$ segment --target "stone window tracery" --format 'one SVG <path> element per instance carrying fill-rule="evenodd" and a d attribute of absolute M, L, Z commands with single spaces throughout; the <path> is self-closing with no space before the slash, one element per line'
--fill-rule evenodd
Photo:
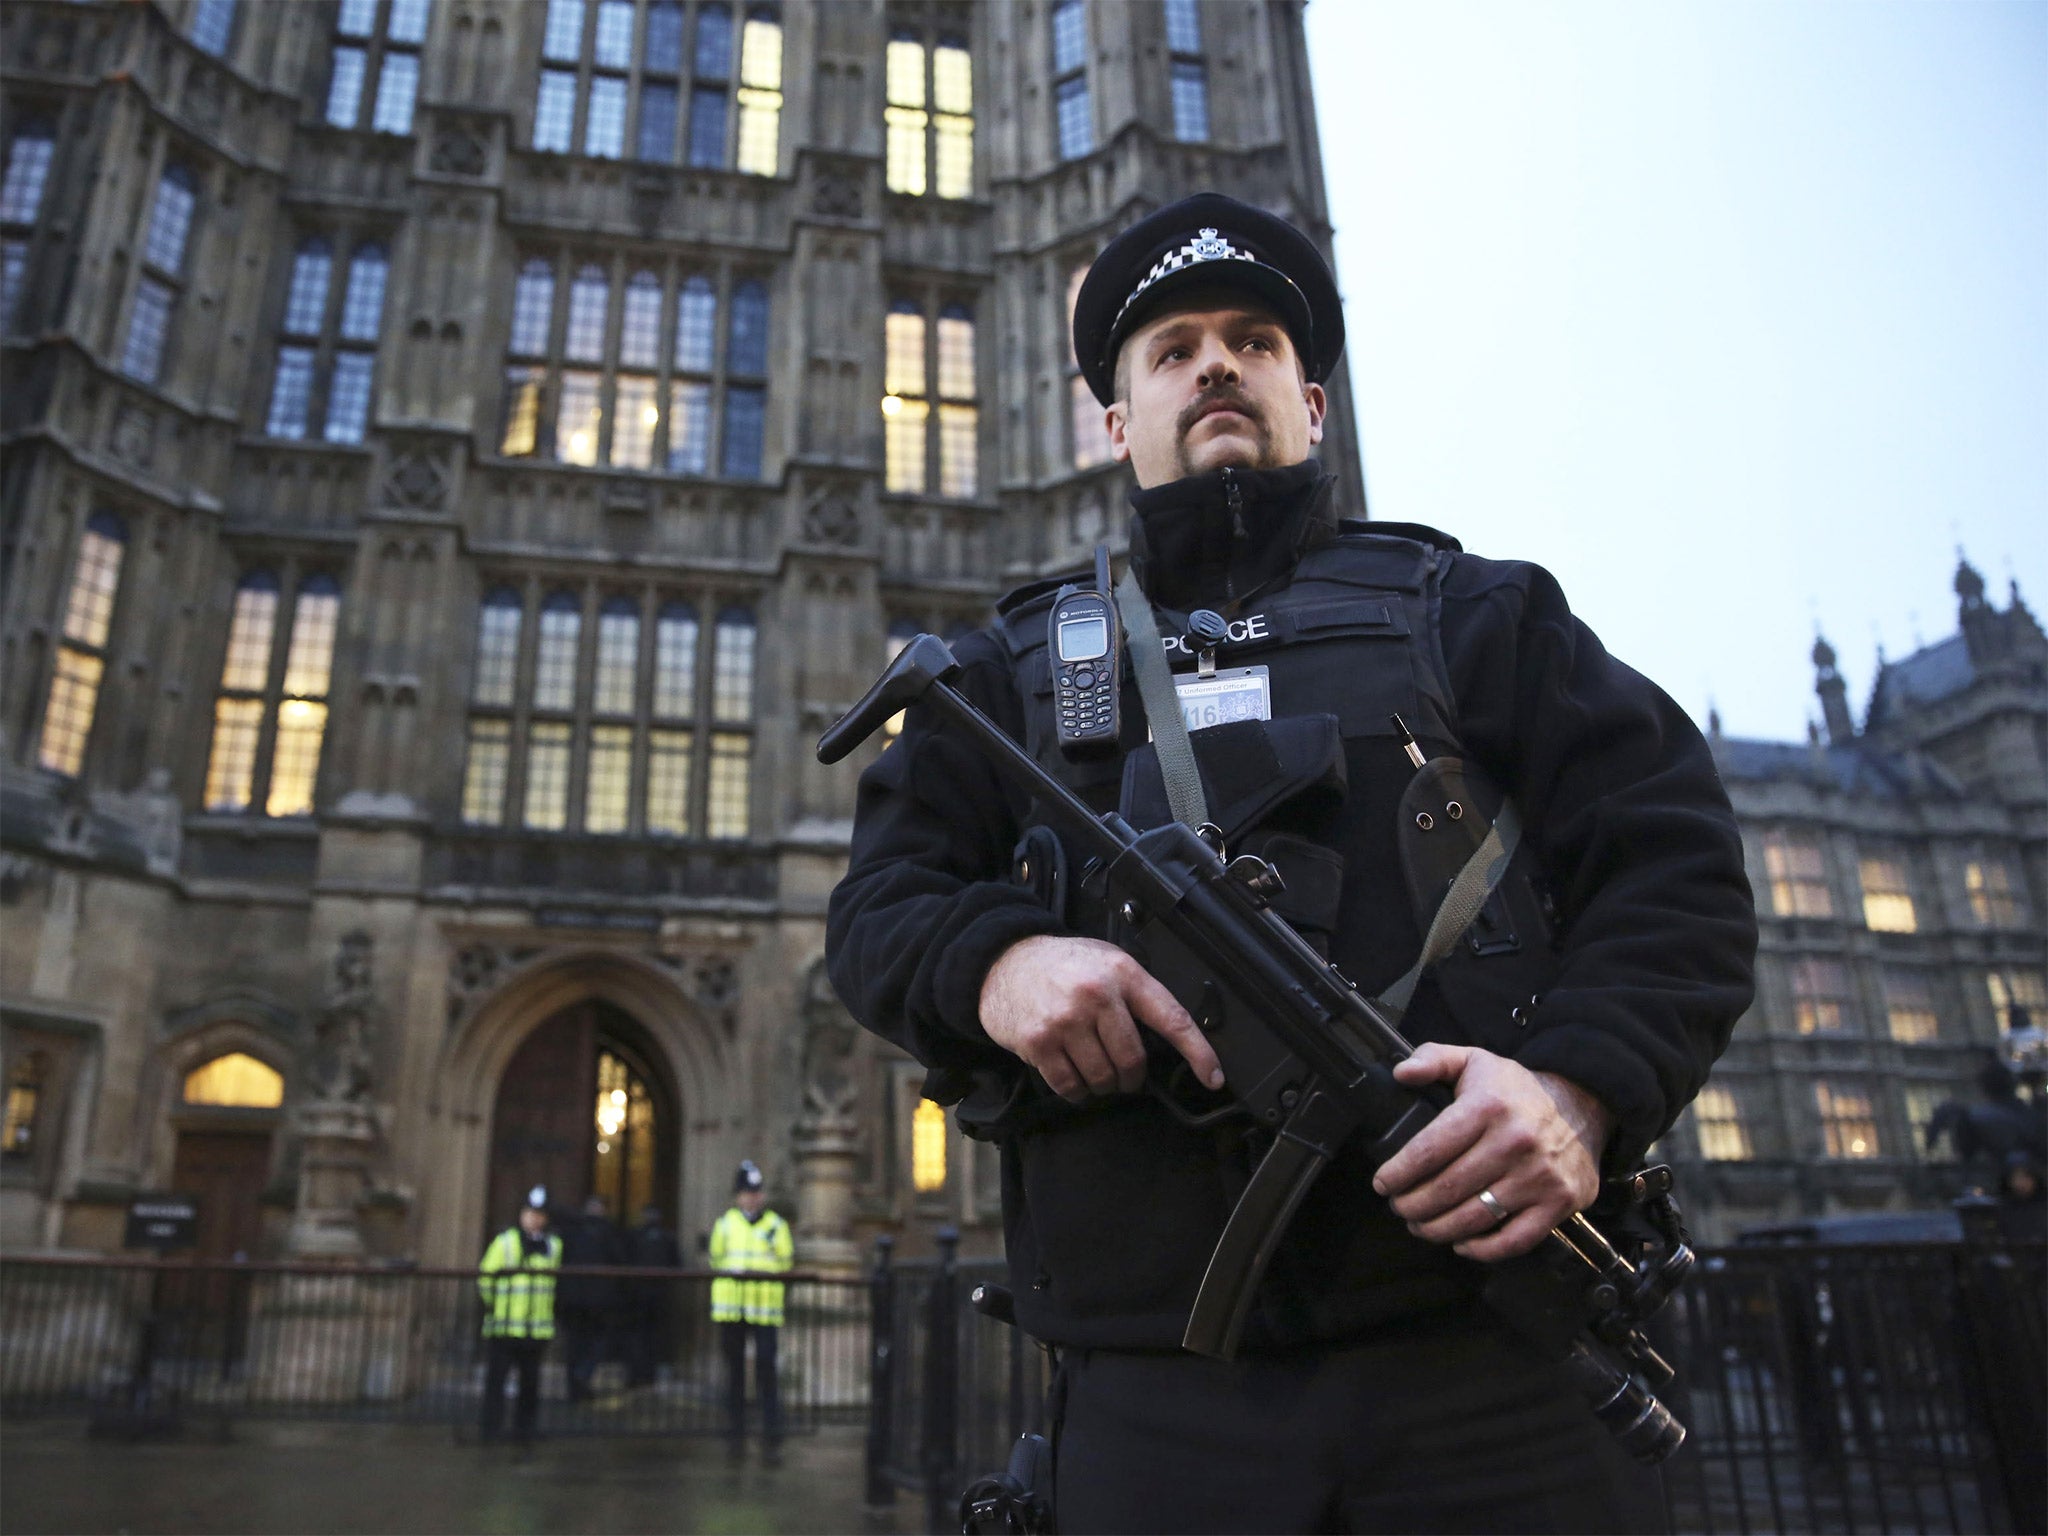
<path fill-rule="evenodd" d="M 892 303 L 884 321 L 885 393 L 881 408 L 884 419 L 885 490 L 920 495 L 935 485 L 940 496 L 970 500 L 978 494 L 978 441 L 979 419 L 975 327 L 972 311 L 959 302 L 941 306 L 933 325 L 916 299 L 901 298 Z"/>
<path fill-rule="evenodd" d="M 930 39 L 916 30 L 900 27 L 887 45 L 885 64 L 885 175 L 889 190 L 911 196 L 931 194 L 956 200 L 972 195 L 974 134 L 972 60 L 965 39 L 949 34 Z"/>
<path fill-rule="evenodd" d="M 765 281 L 744 275 L 730 278 L 721 357 L 719 282 L 706 272 L 637 268 L 623 281 L 616 340 L 612 335 L 614 273 L 598 262 L 581 262 L 573 272 L 559 346 L 560 368 L 552 366 L 556 272 L 546 257 L 526 259 L 515 278 L 505 372 L 500 452 L 509 458 L 540 453 L 545 442 L 556 461 L 583 466 L 704 475 L 749 481 L 761 478 L 765 449 L 771 303 Z"/>
<path fill-rule="evenodd" d="M 260 801 L 269 817 L 305 816 L 313 811 L 338 623 L 340 588 L 333 576 L 316 572 L 299 581 L 286 634 L 277 633 L 283 585 L 275 572 L 259 568 L 244 575 L 236 589 L 215 709 L 203 800 L 209 812 L 242 812 Z"/>
<path fill-rule="evenodd" d="M 361 129 L 364 98 L 370 96 L 369 128 L 376 132 L 408 136 L 413 130 L 421 67 L 421 53 L 429 22 L 431 0 L 346 0 L 337 8 L 325 110 L 327 125 L 342 129 Z"/>
<path fill-rule="evenodd" d="M 337 307 L 332 282 L 333 246 L 325 236 L 303 240 L 295 254 L 286 299 L 265 430 L 272 437 L 303 438 L 309 433 L 316 406 L 324 401 L 325 412 L 321 435 L 327 442 L 353 444 L 363 441 L 368 424 L 388 267 L 384 246 L 371 240 L 358 243 L 351 255 Z"/>

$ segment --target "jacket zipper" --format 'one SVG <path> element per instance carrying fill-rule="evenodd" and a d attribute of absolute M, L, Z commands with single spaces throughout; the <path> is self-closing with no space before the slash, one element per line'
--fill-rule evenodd
<path fill-rule="evenodd" d="M 1242 492 L 1236 477 L 1234 467 L 1226 466 L 1221 471 L 1226 498 L 1226 505 L 1232 517 L 1233 555 L 1226 568 L 1225 593 L 1227 602 L 1234 602 L 1237 596 L 1235 588 L 1235 546 L 1243 541 L 1247 534 L 1243 513 L 1244 508 Z"/>

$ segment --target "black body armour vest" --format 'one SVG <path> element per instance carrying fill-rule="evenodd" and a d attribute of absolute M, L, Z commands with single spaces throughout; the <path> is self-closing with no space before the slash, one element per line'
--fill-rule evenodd
<path fill-rule="evenodd" d="M 1444 816 L 1434 774 L 1421 783 L 1392 721 L 1399 714 L 1432 760 L 1458 756 L 1454 701 L 1440 641 L 1439 572 L 1457 546 L 1431 530 L 1330 521 L 1328 482 L 1309 464 L 1287 470 L 1202 477 L 1224 503 L 1186 514 L 1199 547 L 1177 549 L 1173 580 L 1147 531 L 1143 491 L 1133 547 L 1177 676 L 1196 670 L 1185 611 L 1209 605 L 1230 622 L 1215 665 L 1267 667 L 1273 719 L 1193 732 L 1210 809 L 1232 853 L 1257 851 L 1277 864 L 1289 889 L 1275 907 L 1368 993 L 1378 993 L 1418 957 L 1430 917 L 1499 800 L 1479 764 L 1465 764 L 1478 812 L 1464 826 Z M 1025 1070 L 1005 1080 L 982 1073 L 956 1112 L 964 1132 L 1005 1143 L 1005 1218 L 1021 1323 L 1040 1338 L 1105 1346 L 1173 1348 L 1214 1242 L 1265 1144 L 1248 1128 L 1190 1130 L 1149 1094 L 1069 1107 Z M 1370 1168 L 1340 1155 L 1313 1188 L 1274 1261 L 1246 1336 L 1252 1347 L 1351 1334 L 1389 1318 L 1469 1297 L 1471 1281 L 1446 1251 L 1413 1239 L 1369 1187 Z M 1480 921 L 1418 987 L 1403 1026 L 1410 1039 L 1471 1043 L 1514 1056 L 1527 1007 L 1555 970 L 1540 881 L 1525 846 Z M 1097 811 L 1118 810 L 1141 831 L 1171 818 L 1129 658 L 1124 660 L 1122 753 L 1070 763 L 1056 745 L 1047 622 L 1058 579 L 1018 590 L 1000 603 L 995 629 L 1009 653 L 1032 757 Z M 1071 862 L 1048 827 L 1031 827 L 1019 849 L 1019 871 L 1076 934 L 1118 938 L 1096 871 Z M 1179 1059 L 1145 1031 L 1158 1076 Z M 935 1098 L 959 1099 L 963 1082 L 931 1085 Z M 1144 1236 L 1114 1237 L 1142 1209 Z"/>

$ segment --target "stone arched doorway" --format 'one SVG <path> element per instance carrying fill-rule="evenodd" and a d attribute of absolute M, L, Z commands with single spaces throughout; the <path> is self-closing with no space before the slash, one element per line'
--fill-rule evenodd
<path fill-rule="evenodd" d="M 681 1103 L 662 1052 L 634 1018 L 614 1004 L 593 997 L 560 1009 L 528 1034 L 508 1062 L 498 1084 L 491 1122 L 490 1179 L 485 1214 L 486 1234 L 510 1223 L 530 1187 L 543 1184 L 557 1209 L 578 1209 L 592 1194 L 602 1199 L 614 1220 L 630 1225 L 644 1205 L 655 1205 L 667 1225 L 676 1223 L 681 1154 Z"/>

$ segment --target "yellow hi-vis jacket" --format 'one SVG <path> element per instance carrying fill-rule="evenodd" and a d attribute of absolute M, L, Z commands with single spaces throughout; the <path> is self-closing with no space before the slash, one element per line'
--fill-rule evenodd
<path fill-rule="evenodd" d="M 484 1307 L 483 1330 L 486 1337 L 504 1337 L 546 1341 L 554 1338 L 555 1271 L 561 1266 L 562 1240 L 552 1232 L 546 1235 L 541 1253 L 527 1253 L 522 1232 L 516 1225 L 495 1236 L 480 1262 L 478 1284 Z"/>
<path fill-rule="evenodd" d="M 725 1272 L 713 1281 L 711 1315 L 715 1322 L 739 1322 L 778 1327 L 784 1323 L 784 1284 L 780 1280 L 742 1279 L 737 1276 L 786 1273 L 793 1265 L 793 1241 L 788 1223 L 774 1211 L 764 1211 L 757 1221 L 751 1221 L 736 1205 L 720 1216 L 711 1231 L 709 1248 L 712 1267 Z"/>

